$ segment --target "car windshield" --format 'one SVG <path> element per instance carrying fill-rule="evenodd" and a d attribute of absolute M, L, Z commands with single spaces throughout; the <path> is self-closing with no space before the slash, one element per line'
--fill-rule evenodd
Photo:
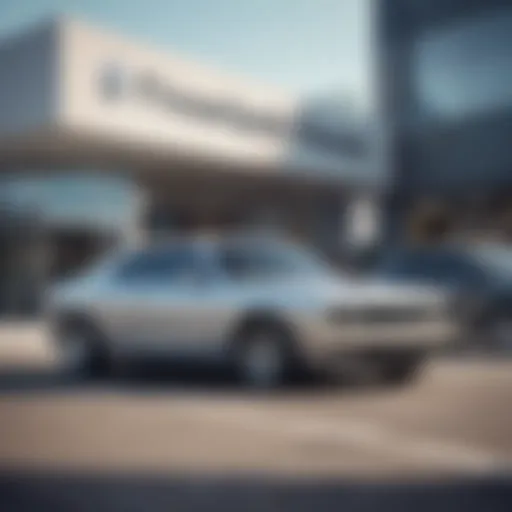
<path fill-rule="evenodd" d="M 282 261 L 283 266 L 288 265 L 290 272 L 303 272 L 307 274 L 323 274 L 332 272 L 332 267 L 318 254 L 297 247 L 283 246 L 276 249 L 276 258 Z"/>
<path fill-rule="evenodd" d="M 227 247 L 222 250 L 221 261 L 223 268 L 231 275 L 235 277 L 256 277 L 290 275 L 300 275 L 305 276 L 329 274 L 332 270 L 329 264 L 315 254 L 300 247 L 282 244 L 250 244 Z"/>

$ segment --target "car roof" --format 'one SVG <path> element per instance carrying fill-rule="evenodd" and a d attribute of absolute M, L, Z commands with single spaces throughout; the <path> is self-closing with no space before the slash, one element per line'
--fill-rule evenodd
<path fill-rule="evenodd" d="M 188 247 L 206 250 L 211 250 L 225 246 L 280 245 L 291 243 L 285 237 L 267 233 L 252 232 L 230 233 L 221 233 L 212 233 L 165 235 L 158 235 L 153 237 L 137 247 L 138 249 L 145 250 L 171 249 L 179 247 Z"/>

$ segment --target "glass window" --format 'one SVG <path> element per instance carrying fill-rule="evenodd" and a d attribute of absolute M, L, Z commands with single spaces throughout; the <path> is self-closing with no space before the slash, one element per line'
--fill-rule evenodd
<path fill-rule="evenodd" d="M 354 157 L 363 155 L 367 149 L 365 137 L 358 133 L 351 133 L 347 131 L 335 130 L 325 127 L 318 123 L 304 121 L 299 128 L 298 134 L 303 144 L 318 150 L 329 152 L 337 155 Z"/>
<path fill-rule="evenodd" d="M 128 282 L 158 282 L 171 280 L 176 281 L 185 281 L 194 276 L 197 272 L 197 263 L 194 252 L 191 249 L 183 248 L 171 249 L 146 251 L 135 254 L 122 264 L 117 273 L 117 276 L 120 280 Z"/>
<path fill-rule="evenodd" d="M 117 175 L 108 176 L 97 169 L 70 169 L 69 173 L 62 170 L 58 173 L 41 176 L 43 170 L 37 171 L 29 171 L 23 176 L 8 173 L 0 179 L 0 201 L 4 201 L 21 211 L 36 210 L 50 225 L 69 226 L 77 225 L 89 228 L 105 227 L 117 229 L 128 226 L 136 216 L 140 206 L 141 193 L 130 180 Z"/>
<path fill-rule="evenodd" d="M 220 263 L 223 270 L 231 277 L 239 279 L 250 278 L 272 277 L 297 274 L 308 275 L 328 272 L 328 265 L 307 252 L 289 247 L 256 245 L 244 247 L 233 247 L 222 249 L 220 257 Z"/>
<path fill-rule="evenodd" d="M 422 114 L 434 118 L 456 118 L 467 115 L 512 106 L 512 65 L 510 57 L 510 49 L 512 45 L 512 10 L 506 9 L 487 16 L 468 18 L 439 30 L 432 31 L 418 41 L 414 60 L 416 68 L 416 79 L 419 103 Z"/>
<path fill-rule="evenodd" d="M 242 249 L 226 249 L 221 256 L 221 265 L 230 277 L 237 278 L 246 278 L 263 276 L 282 272 L 285 268 L 282 261 L 272 257 L 269 253 L 260 251 L 256 252 Z"/>

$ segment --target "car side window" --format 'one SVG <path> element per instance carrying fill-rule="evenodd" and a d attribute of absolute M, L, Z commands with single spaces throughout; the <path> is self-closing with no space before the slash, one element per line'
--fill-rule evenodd
<path fill-rule="evenodd" d="M 115 276 L 118 281 L 128 284 L 133 283 L 168 283 L 169 281 L 178 282 L 184 282 L 190 279 L 197 274 L 197 261 L 193 250 L 187 249 L 161 249 L 155 250 L 143 251 L 134 255 L 120 265 Z"/>
<path fill-rule="evenodd" d="M 223 249 L 220 254 L 220 264 L 223 271 L 230 277 L 234 279 L 249 279 L 274 276 L 280 274 L 289 270 L 290 265 L 285 258 L 280 257 L 278 253 L 262 248 L 253 247 L 249 248 L 239 248 L 236 247 Z"/>

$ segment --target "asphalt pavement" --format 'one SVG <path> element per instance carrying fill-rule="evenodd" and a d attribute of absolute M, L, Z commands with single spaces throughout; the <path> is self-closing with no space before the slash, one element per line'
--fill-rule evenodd
<path fill-rule="evenodd" d="M 476 505 L 480 496 L 487 496 L 497 507 L 510 498 L 509 474 L 512 469 L 512 360 L 475 358 L 432 359 L 417 382 L 403 387 L 387 388 L 375 383 L 349 386 L 310 382 L 269 394 L 249 393 L 210 369 L 178 367 L 169 363 L 130 370 L 126 375 L 102 382 L 86 382 L 62 377 L 54 369 L 51 351 L 39 327 L 3 329 L 0 339 L 0 500 L 27 499 L 27 493 L 45 500 L 63 498 L 53 502 L 52 511 L 74 501 L 67 493 L 76 486 L 81 497 L 88 495 L 83 489 L 104 486 L 101 496 L 119 496 L 107 502 L 117 506 L 140 485 L 139 497 L 153 489 L 163 497 L 165 487 L 188 497 L 199 507 L 198 494 L 189 490 L 200 484 L 202 500 L 216 492 L 268 497 L 261 502 L 269 511 L 277 503 L 267 496 L 295 499 L 299 504 L 323 502 L 321 489 L 334 499 L 340 491 L 372 489 L 374 497 L 402 488 L 414 489 L 427 484 L 444 491 L 448 486 L 467 485 Z M 145 510 L 134 497 L 123 510 Z M 477 482 L 501 482 L 492 492 Z M 312 492 L 300 498 L 306 488 Z"/>

